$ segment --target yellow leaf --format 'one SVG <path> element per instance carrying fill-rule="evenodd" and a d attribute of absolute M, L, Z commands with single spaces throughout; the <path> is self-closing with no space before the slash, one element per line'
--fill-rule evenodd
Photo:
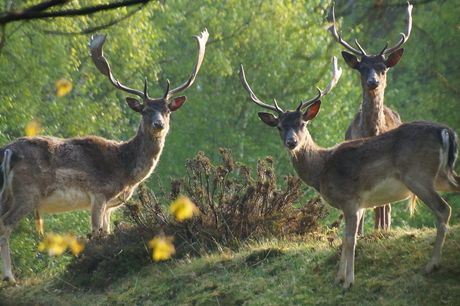
<path fill-rule="evenodd" d="M 65 252 L 67 248 L 71 248 L 70 249 L 73 255 L 79 254 L 84 248 L 84 243 L 76 239 L 73 235 L 67 234 L 63 236 L 56 234 L 52 232 L 48 232 L 43 241 L 39 244 L 38 249 L 40 251 L 48 251 L 49 255 L 60 255 Z"/>
<path fill-rule="evenodd" d="M 57 80 L 55 84 L 56 89 L 56 93 L 58 97 L 61 97 L 65 95 L 71 91 L 72 89 L 72 82 L 69 80 L 64 78 L 60 78 L 62 79 Z"/>
<path fill-rule="evenodd" d="M 149 243 L 149 247 L 154 249 L 153 250 L 152 257 L 154 261 L 166 260 L 170 258 L 171 256 L 175 254 L 175 249 L 173 243 L 172 245 L 173 238 L 172 236 L 166 237 L 155 236 Z"/>
<path fill-rule="evenodd" d="M 66 235 L 65 237 L 67 241 L 68 246 L 72 254 L 73 255 L 77 255 L 84 250 L 85 246 L 84 242 L 80 241 L 75 237 L 71 235 Z"/>
<path fill-rule="evenodd" d="M 26 135 L 31 137 L 34 136 L 35 136 L 43 132 L 43 129 L 39 122 L 40 122 L 41 119 L 38 118 L 31 121 L 26 125 L 25 130 Z"/>
<path fill-rule="evenodd" d="M 192 218 L 194 214 L 195 216 L 199 211 L 195 204 L 188 198 L 184 196 L 180 195 L 179 195 L 176 200 L 172 203 L 170 207 L 170 211 L 173 213 L 177 220 L 181 221 Z"/>
<path fill-rule="evenodd" d="M 50 232 L 51 233 L 48 233 L 43 242 L 45 249 L 49 249 L 48 250 L 49 255 L 60 255 L 65 251 L 67 247 L 67 243 L 61 235 Z"/>

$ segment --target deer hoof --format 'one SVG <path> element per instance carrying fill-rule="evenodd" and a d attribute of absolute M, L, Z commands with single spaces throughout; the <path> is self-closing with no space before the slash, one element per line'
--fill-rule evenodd
<path fill-rule="evenodd" d="M 342 293 L 343 293 L 347 291 L 353 286 L 353 282 L 345 282 L 343 285 L 342 290 L 343 288 Z"/>
<path fill-rule="evenodd" d="M 336 285 L 343 283 L 345 279 L 341 277 L 337 276 L 334 282 L 335 286 Z"/>
<path fill-rule="evenodd" d="M 12 276 L 5 276 L 3 280 L 3 282 L 6 282 L 12 285 L 17 284 L 17 283 L 14 277 Z"/>
<path fill-rule="evenodd" d="M 435 270 L 439 269 L 439 265 L 438 263 L 434 263 L 430 262 L 426 267 L 425 272 L 426 270 L 426 274 L 430 274 L 434 272 Z"/>

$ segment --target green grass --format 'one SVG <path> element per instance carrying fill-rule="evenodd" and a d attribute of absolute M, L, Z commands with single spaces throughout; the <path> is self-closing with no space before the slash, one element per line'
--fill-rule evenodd
<path fill-rule="evenodd" d="M 435 233 L 433 229 L 409 230 L 398 229 L 385 233 L 369 234 L 358 240 L 355 271 L 355 286 L 342 295 L 340 287 L 333 284 L 338 265 L 340 242 L 335 233 L 325 234 L 319 233 L 287 240 L 271 239 L 265 241 L 247 242 L 238 252 L 222 251 L 195 258 L 185 258 L 150 264 L 117 280 L 104 289 L 82 288 L 72 284 L 73 277 L 63 272 L 48 273 L 28 279 L 22 279 L 19 286 L 1 286 L 0 291 L 0 305 L 193 305 L 403 305 L 460 305 L 460 226 L 454 226 L 449 231 L 444 247 L 441 268 L 430 276 L 423 271 L 431 253 Z"/>

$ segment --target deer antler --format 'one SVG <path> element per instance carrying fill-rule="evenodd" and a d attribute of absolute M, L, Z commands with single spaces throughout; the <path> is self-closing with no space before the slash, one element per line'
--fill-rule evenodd
<path fill-rule="evenodd" d="M 331 20 L 332 25 L 328 29 L 331 33 L 333 37 L 336 41 L 342 45 L 347 49 L 353 53 L 359 56 L 366 56 L 367 54 L 363 49 L 355 38 L 355 43 L 360 50 L 355 49 L 342 39 L 341 35 L 338 35 L 335 25 L 336 24 L 335 19 L 335 14 L 334 9 L 335 3 L 333 3 L 331 10 L 327 19 Z M 392 47 L 387 49 L 388 43 L 380 53 L 380 55 L 387 54 L 393 52 L 402 46 L 408 39 L 410 35 L 412 26 L 412 18 L 411 13 L 413 6 L 407 1 L 408 6 L 407 9 L 407 23 L 405 33 L 399 33 L 403 36 L 396 45 Z"/>
<path fill-rule="evenodd" d="M 238 74 L 240 81 L 241 82 L 243 86 L 250 95 L 251 100 L 258 105 L 264 108 L 277 112 L 278 114 L 282 114 L 283 110 L 279 108 L 275 99 L 274 101 L 274 106 L 269 105 L 264 103 L 256 97 L 246 80 L 245 74 L 244 72 L 243 65 L 240 65 L 240 69 Z"/>
<path fill-rule="evenodd" d="M 201 33 L 201 37 L 196 36 L 192 36 L 197 40 L 198 46 L 198 57 L 193 71 L 190 78 L 183 84 L 180 86 L 170 91 L 169 90 L 169 80 L 168 82 L 168 86 L 163 98 L 168 99 L 175 94 L 180 92 L 188 88 L 192 85 L 196 78 L 196 76 L 201 66 L 202 62 L 204 58 L 205 51 L 205 47 L 209 36 L 207 29 Z"/>
<path fill-rule="evenodd" d="M 95 65 L 101 73 L 107 76 L 112 84 L 117 88 L 129 93 L 134 94 L 138 96 L 144 100 L 148 99 L 147 88 L 147 78 L 145 79 L 144 92 L 139 91 L 122 85 L 119 81 L 114 78 L 111 72 L 111 69 L 107 60 L 104 56 L 102 49 L 106 39 L 106 34 L 103 35 L 97 34 L 91 37 L 91 40 L 89 45 L 91 53 L 91 57 Z"/>
<path fill-rule="evenodd" d="M 412 17 L 411 13 L 414 6 L 407 2 L 408 6 L 407 7 L 407 23 L 405 31 L 405 33 L 399 33 L 402 37 L 398 43 L 394 46 L 390 48 L 386 49 L 387 45 L 380 53 L 380 55 L 392 53 L 402 46 L 408 39 L 410 35 L 412 27 Z"/>
<path fill-rule="evenodd" d="M 329 93 L 335 86 L 340 78 L 342 73 L 342 68 L 337 66 L 337 59 L 334 55 L 332 58 L 333 66 L 333 76 L 330 82 L 327 87 L 324 91 L 321 91 L 317 86 L 318 94 L 315 98 L 300 104 L 296 111 L 298 111 L 310 105 Z"/>
<path fill-rule="evenodd" d="M 149 98 L 147 92 L 147 78 L 145 79 L 144 92 L 129 88 L 123 85 L 113 77 L 109 64 L 106 58 L 104 57 L 102 49 L 106 39 L 106 35 L 102 35 L 96 34 L 91 37 L 91 41 L 89 45 L 91 52 L 91 56 L 94 63 L 100 72 L 108 77 L 111 83 L 117 88 L 140 97 L 144 100 Z M 198 58 L 193 72 L 190 78 L 182 85 L 177 88 L 170 91 L 169 88 L 169 79 L 166 91 L 163 98 L 167 100 L 175 94 L 186 89 L 192 85 L 200 68 L 204 58 L 205 50 L 205 46 L 209 36 L 207 29 L 201 33 L 203 37 L 194 36 L 198 43 Z"/>
<path fill-rule="evenodd" d="M 357 50 L 352 47 L 346 42 L 342 39 L 341 35 L 338 35 L 335 25 L 336 24 L 335 19 L 335 11 L 334 13 L 335 2 L 333 2 L 331 10 L 329 14 L 328 19 L 331 20 L 332 18 L 332 24 L 328 29 L 331 33 L 335 40 L 342 45 L 347 49 L 353 53 L 360 56 L 365 56 L 366 54 L 365 52 L 358 43 L 356 39 L 355 42 L 360 50 Z"/>

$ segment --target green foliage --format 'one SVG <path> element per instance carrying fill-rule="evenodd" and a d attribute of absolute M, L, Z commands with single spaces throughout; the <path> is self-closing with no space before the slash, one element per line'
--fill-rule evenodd
<path fill-rule="evenodd" d="M 91 62 L 87 45 L 91 34 L 96 32 L 109 34 L 104 49 L 116 78 L 129 87 L 142 89 L 144 76 L 149 78 L 149 96 L 161 96 L 169 78 L 173 87 L 183 83 L 189 76 L 196 57 L 196 46 L 192 37 L 208 27 L 210 37 L 204 62 L 195 84 L 186 93 L 188 102 L 172 116 L 171 131 L 158 167 L 148 184 L 156 193 L 160 192 L 157 181 L 166 185 L 171 177 L 182 177 L 184 164 L 196 151 L 203 151 L 213 164 L 221 159 L 216 148 L 231 148 L 236 158 L 246 164 L 255 164 L 261 156 L 271 155 L 276 162 L 274 170 L 278 177 L 294 173 L 275 130 L 268 129 L 257 117 L 258 107 L 250 102 L 237 77 L 238 65 L 244 65 L 249 83 L 258 97 L 267 103 L 276 98 L 283 109 L 290 109 L 316 93 L 314 87 L 325 88 L 330 77 L 331 57 L 336 55 L 345 72 L 336 87 L 324 100 L 321 113 L 309 127 L 317 143 L 323 146 L 331 146 L 343 140 L 346 129 L 361 101 L 360 86 L 357 73 L 346 66 L 340 55 L 341 48 L 328 33 L 326 17 L 332 1 L 307 0 L 297 1 L 247 1 L 174 0 L 170 1 L 152 1 L 140 11 L 133 7 L 84 16 L 11 23 L 5 26 L 6 40 L 0 51 L 0 146 L 24 135 L 24 126 L 33 119 L 40 119 L 46 135 L 69 137 L 93 134 L 121 141 L 133 137 L 140 118 L 124 103 L 125 93 L 116 90 Z M 398 111 L 404 121 L 424 119 L 438 121 L 460 131 L 457 108 L 459 104 L 460 79 L 456 62 L 460 46 L 458 22 L 459 6 L 455 0 L 416 2 L 413 12 L 413 29 L 401 63 L 390 70 L 385 100 L 386 104 Z M 337 21 L 346 41 L 358 39 L 369 53 L 378 52 L 386 42 L 395 43 L 405 26 L 405 1 L 340 1 L 335 1 Z M 29 265 L 20 274 L 27 274 L 32 267 L 36 253 L 30 245 L 38 240 L 32 230 L 32 219 L 26 219 L 12 235 L 12 246 L 17 272 L 23 264 Z M 403 204 L 393 206 L 393 226 L 409 227 L 432 226 L 434 219 L 430 211 L 422 207 L 412 219 Z M 61 233 L 74 229 L 80 236 L 89 231 L 88 214 L 72 213 L 49 217 L 46 226 L 58 223 Z M 72 80 L 73 90 L 63 97 L 56 97 L 54 83 L 61 78 Z M 11 11 L 30 6 L 38 1 L 2 1 L 0 11 Z M 459 222 L 460 199 L 456 194 L 445 197 L 453 208 L 452 225 Z M 102 3 L 97 0 L 83 0 L 70 3 L 75 8 Z"/>
<path fill-rule="evenodd" d="M 71 253 L 66 253 L 62 256 L 50 256 L 47 254 L 38 252 L 37 246 L 44 238 L 36 233 L 35 218 L 30 215 L 23 219 L 15 226 L 11 235 L 10 246 L 15 275 L 20 279 L 26 277 L 33 277 L 38 274 L 44 273 L 47 271 L 52 274 L 63 269 L 72 259 Z M 71 214 L 49 215 L 44 215 L 45 232 L 65 233 L 72 232 L 78 235 L 84 235 L 90 231 L 89 211 L 78 211 Z"/>

